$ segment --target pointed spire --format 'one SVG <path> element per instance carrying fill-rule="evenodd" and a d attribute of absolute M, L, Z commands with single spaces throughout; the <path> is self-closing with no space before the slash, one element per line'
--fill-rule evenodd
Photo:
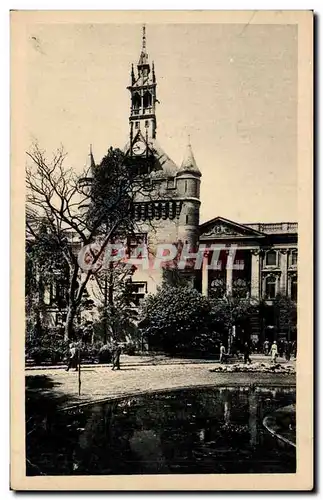
<path fill-rule="evenodd" d="M 96 167 L 93 154 L 92 148 L 92 144 L 90 144 L 90 155 L 89 153 L 90 159 L 90 164 L 91 168 L 95 168 Z"/>
<path fill-rule="evenodd" d="M 143 27 L 142 36 L 142 47 L 141 54 L 139 59 L 138 66 L 144 65 L 148 64 L 148 55 L 146 51 L 146 28 L 144 23 Z"/>
<path fill-rule="evenodd" d="M 89 154 L 88 154 L 86 163 L 85 168 L 86 168 L 88 172 L 88 176 L 91 176 L 93 173 L 96 166 L 92 150 L 92 144 L 90 144 Z"/>
<path fill-rule="evenodd" d="M 145 24 L 143 24 L 142 41 L 142 52 L 146 52 L 146 29 Z"/>
<path fill-rule="evenodd" d="M 135 82 L 135 80 L 134 67 L 132 63 L 131 70 L 131 84 L 133 85 Z"/>
<path fill-rule="evenodd" d="M 201 173 L 196 163 L 196 162 L 192 149 L 190 141 L 190 135 L 188 135 L 188 142 L 182 163 L 180 168 L 180 172 L 189 171 L 187 172 L 195 173 L 199 175 L 201 175 Z"/>

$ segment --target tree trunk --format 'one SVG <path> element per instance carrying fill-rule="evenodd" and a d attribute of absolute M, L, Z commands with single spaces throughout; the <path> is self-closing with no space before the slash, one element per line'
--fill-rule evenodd
<path fill-rule="evenodd" d="M 74 320 L 76 315 L 76 311 L 75 307 L 72 306 L 68 306 L 68 310 L 67 315 L 64 332 L 64 340 L 67 341 L 72 337 L 73 333 Z"/>
<path fill-rule="evenodd" d="M 107 272 L 105 272 L 104 281 L 104 301 L 103 308 L 104 306 L 103 317 L 103 321 L 104 339 L 104 343 L 106 346 L 107 342 L 107 327 L 108 329 L 107 320 L 107 306 L 108 300 L 107 302 L 108 294 L 108 281 Z"/>

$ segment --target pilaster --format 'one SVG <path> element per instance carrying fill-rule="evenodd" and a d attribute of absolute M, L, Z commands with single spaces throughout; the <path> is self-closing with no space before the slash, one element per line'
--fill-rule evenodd
<path fill-rule="evenodd" d="M 280 286 L 280 293 L 284 295 L 287 295 L 287 285 L 288 265 L 288 256 L 287 249 L 282 249 L 284 250 L 280 250 L 280 267 L 281 271 Z"/>
<path fill-rule="evenodd" d="M 251 297 L 257 300 L 259 300 L 260 296 L 260 250 L 261 249 L 258 248 L 251 250 Z"/>

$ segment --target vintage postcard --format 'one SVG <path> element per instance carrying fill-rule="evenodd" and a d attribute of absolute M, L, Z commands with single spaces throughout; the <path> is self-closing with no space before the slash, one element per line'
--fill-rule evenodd
<path fill-rule="evenodd" d="M 15 11 L 11 13 L 11 158 L 12 167 L 11 362 L 11 489 L 18 490 L 309 490 L 313 488 L 313 125 L 313 13 L 309 11 L 123 11 Z"/>

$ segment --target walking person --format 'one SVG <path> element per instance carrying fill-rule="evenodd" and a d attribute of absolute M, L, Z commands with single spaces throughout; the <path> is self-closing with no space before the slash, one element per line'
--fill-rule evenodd
<path fill-rule="evenodd" d="M 281 357 L 283 357 L 284 353 L 284 346 L 285 348 L 284 340 L 280 339 L 282 340 L 279 340 L 277 348 L 278 352 L 278 355 Z"/>
<path fill-rule="evenodd" d="M 247 342 L 245 342 L 244 347 L 244 361 L 245 365 L 248 361 L 249 365 L 251 363 L 250 354 L 250 350 L 249 346 Z"/>
<path fill-rule="evenodd" d="M 286 361 L 290 361 L 291 357 L 292 347 L 292 343 L 290 341 L 286 341 L 285 346 L 285 355 Z"/>
<path fill-rule="evenodd" d="M 269 341 L 266 339 L 264 343 L 264 352 L 265 356 L 268 356 L 269 352 Z"/>
<path fill-rule="evenodd" d="M 78 363 L 77 354 L 78 356 L 76 345 L 73 343 L 72 342 L 69 346 L 69 358 L 68 365 L 66 369 L 66 371 L 69 371 L 70 368 L 75 368 L 75 371 L 79 370 L 78 369 Z"/>
<path fill-rule="evenodd" d="M 278 354 L 278 350 L 276 341 L 274 341 L 271 347 L 270 353 L 272 362 L 275 363 L 276 363 L 277 358 Z"/>
<path fill-rule="evenodd" d="M 287 361 L 288 359 L 288 343 L 287 339 L 284 343 L 284 356 Z"/>
<path fill-rule="evenodd" d="M 112 352 L 112 369 L 113 371 L 116 367 L 117 370 L 120 370 L 120 365 L 121 347 L 117 344 L 115 345 L 114 346 Z"/>
<path fill-rule="evenodd" d="M 221 342 L 220 351 L 220 363 L 226 362 L 226 356 L 225 347 Z"/>

